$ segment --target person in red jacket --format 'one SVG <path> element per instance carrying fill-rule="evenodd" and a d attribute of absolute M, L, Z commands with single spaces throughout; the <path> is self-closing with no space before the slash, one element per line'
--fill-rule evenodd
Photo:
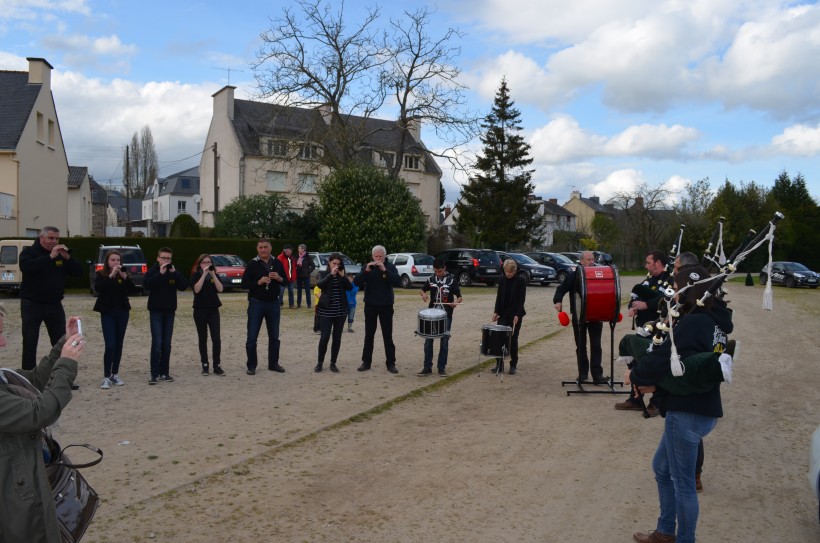
<path fill-rule="evenodd" d="M 284 291 L 287 287 L 288 293 L 289 309 L 295 309 L 294 302 L 294 284 L 297 279 L 296 257 L 292 253 L 292 246 L 288 244 L 284 246 L 282 253 L 279 254 L 277 258 L 281 263 L 285 271 L 284 280 L 280 287 L 280 306 L 284 305 Z"/>

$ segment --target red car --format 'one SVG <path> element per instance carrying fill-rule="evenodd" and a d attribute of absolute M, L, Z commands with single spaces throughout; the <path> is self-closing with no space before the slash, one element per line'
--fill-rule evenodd
<path fill-rule="evenodd" d="M 237 255 L 229 254 L 210 254 L 217 275 L 222 283 L 225 289 L 241 288 L 242 277 L 244 273 L 246 264 L 244 260 Z M 191 276 L 196 271 L 195 264 L 191 271 Z"/>

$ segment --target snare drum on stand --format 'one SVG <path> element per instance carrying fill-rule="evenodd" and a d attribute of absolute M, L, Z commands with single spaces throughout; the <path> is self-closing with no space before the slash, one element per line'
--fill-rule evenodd
<path fill-rule="evenodd" d="M 491 323 L 483 325 L 482 330 L 482 339 L 479 350 L 479 362 L 482 357 L 487 358 L 494 358 L 499 361 L 497 368 L 496 374 L 502 374 L 502 382 L 503 378 L 504 359 L 509 356 L 511 348 L 512 328 L 508 326 Z"/>
<path fill-rule="evenodd" d="M 446 326 L 447 312 L 443 309 L 433 308 L 429 308 L 418 311 L 418 323 L 416 335 L 426 338 L 440 338 L 447 334 Z"/>

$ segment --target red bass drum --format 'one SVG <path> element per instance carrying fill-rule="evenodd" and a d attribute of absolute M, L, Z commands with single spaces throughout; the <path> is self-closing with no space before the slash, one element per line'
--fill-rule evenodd
<path fill-rule="evenodd" d="M 583 322 L 617 322 L 620 310 L 620 288 L 618 271 L 612 266 L 590 266 L 586 267 L 578 267 L 578 271 L 584 273 L 576 273 L 577 286 L 581 301 L 579 320 Z"/>

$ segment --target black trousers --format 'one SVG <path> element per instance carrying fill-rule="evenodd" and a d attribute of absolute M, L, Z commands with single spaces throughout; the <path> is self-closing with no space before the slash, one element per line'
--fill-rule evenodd
<path fill-rule="evenodd" d="M 21 299 L 22 351 L 22 369 L 29 370 L 36 368 L 37 356 L 37 349 L 41 324 L 45 323 L 49 336 L 51 346 L 66 334 L 66 319 L 64 310 L 61 302 L 51 303 L 42 303 L 27 299 Z"/>
<path fill-rule="evenodd" d="M 517 367 L 518 359 L 518 352 L 519 334 L 523 321 L 523 317 L 520 318 L 515 326 L 512 325 L 512 321 L 507 322 L 504 317 L 500 317 L 496 323 L 500 325 L 512 327 L 512 332 L 510 346 L 510 366 L 514 368 Z M 503 359 L 497 358 L 497 363 L 500 363 Z"/>
<path fill-rule="evenodd" d="M 221 362 L 221 352 L 220 319 L 219 308 L 193 308 L 193 318 L 195 323 L 198 339 L 198 344 L 202 367 L 208 367 L 207 337 L 209 329 L 212 342 L 212 353 L 213 367 L 215 368 L 219 367 Z"/>
<path fill-rule="evenodd" d="M 394 343 L 392 339 L 392 330 L 393 306 L 375 306 L 371 304 L 365 304 L 364 308 L 365 324 L 365 332 L 364 345 L 362 359 L 363 364 L 367 366 L 371 366 L 374 347 L 374 341 L 377 324 L 380 326 L 384 343 L 386 362 L 387 367 L 395 366 L 396 360 Z"/>
<path fill-rule="evenodd" d="M 591 370 L 592 379 L 603 376 L 602 359 L 602 338 L 603 322 L 586 322 L 573 327 L 573 331 L 575 336 L 578 371 L 578 376 L 586 378 Z M 587 350 L 587 335 L 589 338 L 590 352 L 588 357 Z"/>
<path fill-rule="evenodd" d="M 330 364 L 336 364 L 339 351 L 340 351 L 341 340 L 344 330 L 346 315 L 336 317 L 319 317 L 321 335 L 318 348 L 318 364 L 321 366 L 324 362 L 328 344 L 332 336 Z"/>

